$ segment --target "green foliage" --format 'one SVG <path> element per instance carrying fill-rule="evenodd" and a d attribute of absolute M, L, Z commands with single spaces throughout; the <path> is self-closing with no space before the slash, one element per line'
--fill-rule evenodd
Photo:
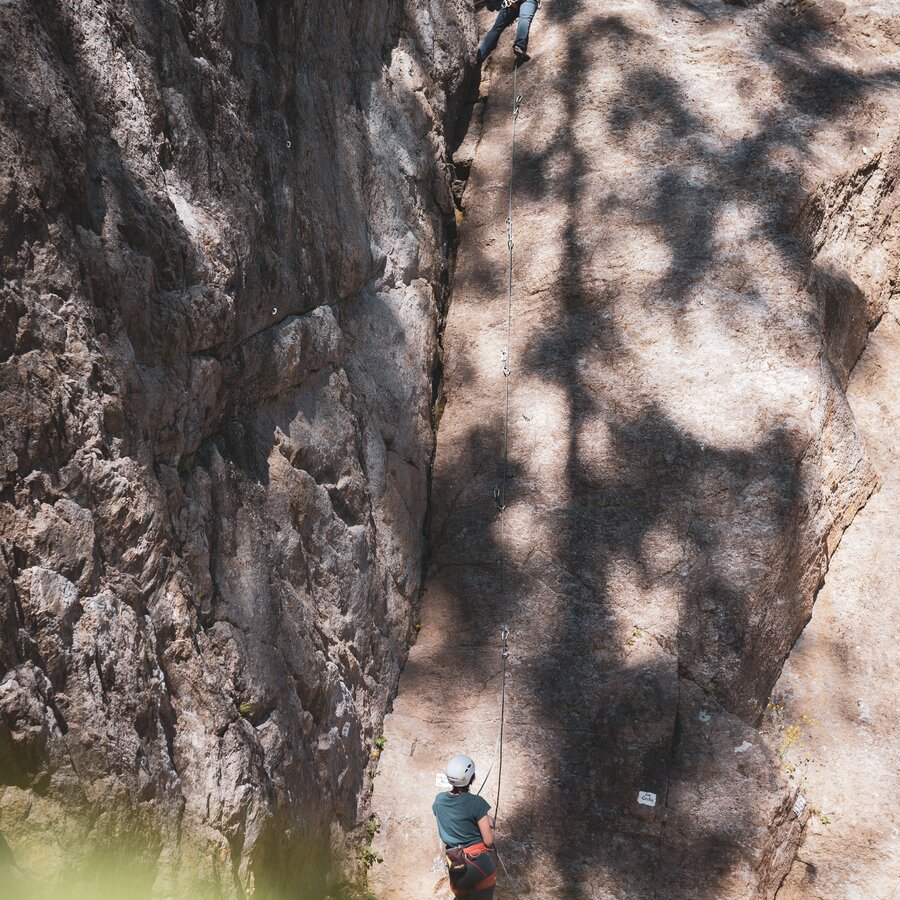
<path fill-rule="evenodd" d="M 387 742 L 386 736 L 382 735 L 378 737 L 373 741 L 373 746 L 379 750 L 383 750 Z"/>
<path fill-rule="evenodd" d="M 372 815 L 366 824 L 365 829 L 369 839 L 371 841 L 380 830 L 381 824 L 376 815 Z"/>
<path fill-rule="evenodd" d="M 157 897 L 197 900 L 212 900 L 222 896 L 218 873 L 230 867 L 230 848 L 224 845 L 211 851 L 205 830 L 194 836 L 188 827 L 182 831 L 181 857 L 176 861 L 163 855 L 164 834 L 154 821 L 117 819 L 117 831 L 90 819 L 81 819 L 77 810 L 73 810 L 62 833 L 6 832 L 9 847 L 0 853 L 0 900 L 152 900 Z M 336 859 L 329 850 L 327 833 L 305 842 L 286 860 L 275 859 L 257 863 L 253 869 L 253 900 L 292 900 L 328 897 L 332 900 L 363 900 L 366 895 L 362 866 L 355 847 Z M 161 893 L 155 884 L 161 873 L 170 887 Z M 381 858 L 373 850 L 364 857 L 372 864 Z M 340 873 L 352 870 L 354 878 L 339 882 Z"/>
<path fill-rule="evenodd" d="M 238 709 L 239 714 L 243 717 L 248 717 L 253 715 L 254 711 L 254 706 L 252 702 L 248 701 L 244 701 L 239 704 Z"/>
<path fill-rule="evenodd" d="M 383 857 L 375 851 L 371 844 L 366 844 L 361 847 L 358 854 L 360 859 L 367 869 L 372 867 L 376 863 L 383 863 Z"/>

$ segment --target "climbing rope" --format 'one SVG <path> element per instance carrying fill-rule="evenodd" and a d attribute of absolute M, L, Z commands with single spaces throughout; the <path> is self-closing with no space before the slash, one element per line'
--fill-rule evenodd
<path fill-rule="evenodd" d="M 499 810 L 502 779 L 503 745 L 505 717 L 505 698 L 507 667 L 509 655 L 508 599 L 506 587 L 506 539 L 505 526 L 506 494 L 508 475 L 511 365 L 512 309 L 514 266 L 513 197 L 515 166 L 515 147 L 517 122 L 523 97 L 517 91 L 517 77 L 519 62 L 518 58 L 513 64 L 513 95 L 508 200 L 508 213 L 506 222 L 508 257 L 506 344 L 501 350 L 504 384 L 503 465 L 500 488 L 495 490 L 495 497 L 500 513 L 500 550 L 499 557 L 502 621 L 500 632 L 501 642 L 501 675 L 499 732 L 495 754 L 497 761 L 497 790 L 494 808 L 494 825 L 499 819 Z M 495 852 L 514 896 L 519 897 L 514 880 L 511 876 L 500 853 L 495 846 Z M 493 766 L 493 760 L 488 775 Z"/>
<path fill-rule="evenodd" d="M 501 351 L 504 381 L 503 463 L 498 502 L 500 514 L 500 581 L 502 612 L 501 636 L 502 650 L 500 709 L 500 718 L 497 759 L 498 765 L 497 793 L 495 803 L 495 824 L 498 817 L 502 779 L 503 741 L 505 718 L 505 695 L 507 662 L 509 654 L 508 600 L 506 586 L 506 537 L 505 520 L 509 451 L 509 424 L 511 365 L 512 311 L 514 247 L 513 224 L 513 194 L 515 166 L 515 147 L 516 129 L 522 98 L 517 92 L 518 60 L 513 65 L 513 100 L 511 130 L 510 166 L 508 198 L 507 235 L 508 258 L 506 344 Z"/>
<path fill-rule="evenodd" d="M 515 887 L 515 881 L 510 874 L 501 855 L 495 845 L 494 851 L 506 877 L 510 884 L 513 893 L 517 900 L 519 896 Z"/>
<path fill-rule="evenodd" d="M 511 131 L 510 166 L 508 198 L 508 213 L 506 221 L 508 258 L 506 343 L 501 350 L 501 358 L 504 381 L 503 424 L 503 464 L 500 487 L 494 489 L 494 498 L 500 514 L 499 572 L 502 618 L 500 633 L 501 641 L 501 675 L 499 732 L 492 760 L 477 792 L 481 794 L 491 775 L 496 761 L 498 771 L 496 796 L 494 807 L 494 820 L 495 828 L 499 817 L 499 807 L 502 777 L 503 743 L 505 719 L 505 699 L 507 664 L 509 653 L 508 600 L 506 586 L 506 541 L 505 526 L 506 492 L 508 476 L 510 387 L 511 367 L 512 308 L 514 247 L 513 230 L 513 195 L 516 127 L 522 99 L 517 92 L 517 76 L 519 61 L 515 60 L 513 71 L 513 101 Z M 494 851 L 509 882 L 513 895 L 519 898 L 514 883 L 499 852 L 495 846 Z"/>

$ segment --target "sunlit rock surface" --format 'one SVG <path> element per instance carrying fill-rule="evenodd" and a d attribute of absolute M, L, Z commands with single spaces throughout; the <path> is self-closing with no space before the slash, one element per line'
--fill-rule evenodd
<path fill-rule="evenodd" d="M 165 896 L 235 896 L 281 889 L 322 897 L 331 854 L 358 820 L 369 750 L 409 644 L 420 577 L 429 466 L 433 451 L 431 411 L 437 325 L 447 283 L 452 205 L 443 130 L 464 73 L 458 61 L 475 36 L 463 4 L 128 0 L 4 0 L 0 5 L 0 558 L 0 829 L 20 870 L 47 885 L 78 871 L 87 855 L 121 850 L 132 885 Z"/>
<path fill-rule="evenodd" d="M 897 427 L 900 410 L 900 312 L 896 298 L 878 326 L 852 376 L 849 395 L 866 447 L 881 478 L 881 487 L 854 520 L 842 539 L 809 623 L 796 644 L 776 686 L 770 720 L 772 745 L 784 756 L 784 764 L 808 799 L 812 814 L 796 859 L 778 895 L 779 900 L 827 900 L 860 897 L 890 897 L 900 882 L 900 815 L 891 800 L 900 790 L 900 732 L 896 712 L 897 681 L 900 670 L 900 606 L 895 599 L 900 570 L 900 446 Z"/>
<path fill-rule="evenodd" d="M 501 622 L 511 629 L 499 843 L 510 877 L 501 872 L 497 897 L 727 900 L 773 896 L 788 873 L 809 812 L 776 751 L 758 729 L 780 669 L 804 626 L 841 533 L 876 486 L 876 470 L 865 452 L 845 391 L 850 371 L 898 285 L 897 195 L 900 56 L 897 4 L 622 2 L 602 5 L 556 0 L 539 11 L 532 38 L 533 59 L 518 73 L 519 115 L 513 195 L 515 249 L 506 531 L 507 597 L 499 580 L 500 520 L 492 495 L 502 478 L 507 196 L 513 91 L 509 37 L 485 69 L 482 131 L 462 148 L 473 160 L 445 345 L 445 395 L 435 464 L 430 557 L 419 638 L 402 677 L 372 802 L 383 829 L 375 845 L 386 861 L 369 878 L 379 897 L 418 899 L 445 890 L 430 804 L 439 770 L 450 753 L 469 752 L 484 777 L 494 757 L 498 721 Z M 496 802 L 496 764 L 485 791 Z M 876 896 L 847 889 L 820 896 Z"/>

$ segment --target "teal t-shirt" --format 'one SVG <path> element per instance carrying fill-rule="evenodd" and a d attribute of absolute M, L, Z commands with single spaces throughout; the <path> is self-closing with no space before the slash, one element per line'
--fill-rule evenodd
<path fill-rule="evenodd" d="M 448 792 L 442 792 L 436 796 L 432 809 L 435 816 L 440 837 L 447 846 L 468 846 L 483 841 L 477 822 L 486 815 L 491 805 L 481 796 L 469 793 L 452 794 Z"/>

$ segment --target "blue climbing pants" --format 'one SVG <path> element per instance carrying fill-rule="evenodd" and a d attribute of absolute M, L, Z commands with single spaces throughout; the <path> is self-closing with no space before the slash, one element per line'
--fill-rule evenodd
<path fill-rule="evenodd" d="M 533 18 L 538 8 L 538 0 L 521 0 L 521 2 L 500 10 L 492 27 L 483 38 L 478 51 L 479 59 L 484 60 L 495 48 L 503 31 L 518 17 L 518 23 L 516 31 L 515 44 L 527 50 L 529 32 Z"/>

